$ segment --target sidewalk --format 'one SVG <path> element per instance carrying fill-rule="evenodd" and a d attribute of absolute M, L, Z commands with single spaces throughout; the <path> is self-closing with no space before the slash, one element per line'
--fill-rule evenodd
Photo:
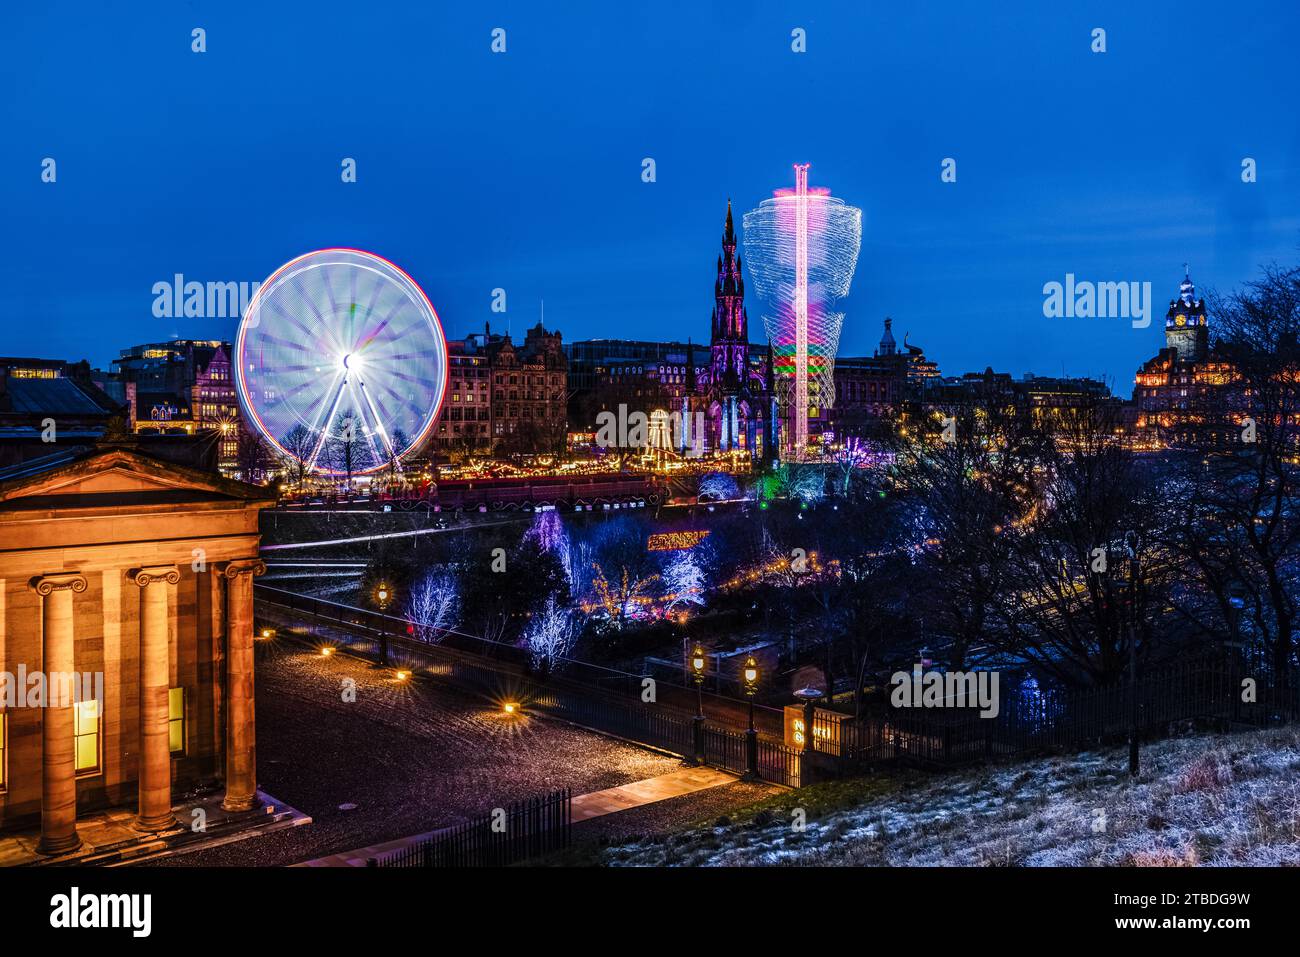
<path fill-rule="evenodd" d="M 311 823 L 311 818 L 262 791 L 256 792 L 261 804 L 256 810 L 247 812 L 226 812 L 221 807 L 222 793 L 214 792 L 172 807 L 177 826 L 160 833 L 147 833 L 134 830 L 135 808 L 117 807 L 83 814 L 77 818 L 76 827 L 83 844 L 74 851 L 55 856 L 42 855 L 36 851 L 40 836 L 39 826 L 0 836 L 0 866 L 118 866 L 201 850 Z M 200 831 L 193 830 L 194 812 L 200 808 L 205 816 L 205 828 Z"/>
<path fill-rule="evenodd" d="M 586 820 L 712 788 L 737 781 L 736 775 L 705 767 L 693 767 L 572 798 L 572 822 L 576 824 Z M 445 828 L 358 849 L 344 852 L 293 865 L 297 867 L 365 867 L 368 860 L 427 840 L 449 829 Z"/>

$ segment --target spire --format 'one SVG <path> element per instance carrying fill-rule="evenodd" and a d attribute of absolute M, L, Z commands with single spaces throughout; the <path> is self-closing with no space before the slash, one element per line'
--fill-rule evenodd
<path fill-rule="evenodd" d="M 1185 277 L 1183 281 L 1180 285 L 1180 298 L 1185 306 L 1189 307 L 1193 304 L 1195 297 L 1195 288 L 1193 282 L 1190 278 L 1189 266 L 1184 262 L 1185 272 Z"/>
<path fill-rule="evenodd" d="M 728 197 L 726 222 L 724 236 L 724 244 L 735 245 L 735 237 L 731 201 Z"/>

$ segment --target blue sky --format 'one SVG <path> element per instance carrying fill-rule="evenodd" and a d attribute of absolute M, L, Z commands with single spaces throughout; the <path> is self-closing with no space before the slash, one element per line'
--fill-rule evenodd
<path fill-rule="evenodd" d="M 520 334 L 540 313 L 568 339 L 605 336 L 707 338 L 713 273 L 727 197 L 743 212 L 791 181 L 791 163 L 810 162 L 811 180 L 864 210 L 863 242 L 840 353 L 871 352 L 886 314 L 951 375 L 991 365 L 1000 371 L 1106 375 L 1127 395 L 1137 365 L 1161 346 L 1160 319 L 1188 260 L 1199 289 L 1227 290 L 1255 276 L 1261 262 L 1300 263 L 1300 132 L 1294 47 L 1300 15 L 1291 3 L 681 3 L 193 2 L 9 5 L 0 14 L 0 209 L 0 267 L 8 304 L 0 353 L 109 361 L 125 345 L 177 336 L 232 336 L 234 320 L 155 319 L 151 286 L 178 273 L 197 281 L 258 281 L 299 253 L 336 244 L 370 249 L 399 263 L 423 285 L 453 339 L 490 321 Z M 1157 309 L 1151 328 L 1138 331 L 1125 319 L 1044 319 L 1042 285 L 1071 273 L 1095 281 L 1151 281 Z M 507 290 L 507 316 L 490 312 L 494 287 Z M 357 159 L 357 183 L 340 181 L 342 158 Z M 1257 160 L 1258 182 L 1241 183 L 1242 158 Z M 940 182 L 943 158 L 957 159 L 957 183 Z M 207 53 L 191 53 L 192 28 L 207 30 Z M 492 28 L 506 29 L 507 53 L 490 52 Z M 761 340 L 760 303 L 749 302 L 752 339 Z M 1090 52 L 1092 28 L 1106 29 L 1106 53 Z M 793 28 L 807 30 L 807 53 L 791 52 Z M 43 158 L 57 160 L 57 182 L 41 183 Z M 642 158 L 656 159 L 657 182 L 641 182 Z"/>

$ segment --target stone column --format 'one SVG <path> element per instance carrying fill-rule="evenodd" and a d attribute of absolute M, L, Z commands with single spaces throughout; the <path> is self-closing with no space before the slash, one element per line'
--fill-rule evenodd
<path fill-rule="evenodd" d="M 141 589 L 140 637 L 140 702 L 139 810 L 134 826 L 138 830 L 156 832 L 178 826 L 172 814 L 171 767 L 169 740 L 169 691 L 170 673 L 168 619 L 168 586 L 179 582 L 180 575 L 176 565 L 136 568 L 127 574 Z"/>
<path fill-rule="evenodd" d="M 45 675 L 48 698 L 42 720 L 42 791 L 41 836 L 38 849 L 41 853 L 56 854 L 74 850 L 82 844 L 76 830 L 75 720 L 74 703 L 69 696 L 61 693 L 79 685 L 69 682 L 74 670 L 73 594 L 86 591 L 87 580 L 76 572 L 35 577 L 29 584 L 43 598 L 42 667 Z M 64 676 L 64 680 L 55 680 L 55 676 Z"/>
<path fill-rule="evenodd" d="M 253 609 L 253 577 L 266 571 L 264 563 L 256 558 L 229 562 L 222 571 L 228 582 L 226 620 L 226 715 L 225 792 L 222 808 L 228 811 L 246 811 L 257 807 L 254 698 Z"/>

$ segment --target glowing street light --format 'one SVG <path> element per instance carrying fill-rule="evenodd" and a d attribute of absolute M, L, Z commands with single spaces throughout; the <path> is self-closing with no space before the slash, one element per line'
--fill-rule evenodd
<path fill-rule="evenodd" d="M 757 690 L 760 674 L 757 661 L 752 654 L 746 658 L 742 672 L 744 691 L 749 700 L 749 725 L 746 736 L 747 769 L 741 780 L 748 781 L 759 781 L 757 755 L 757 733 L 754 721 L 754 696 Z"/>
<path fill-rule="evenodd" d="M 386 581 L 382 580 L 375 584 L 372 590 L 372 602 L 383 614 L 393 602 L 395 596 L 392 588 Z M 386 617 L 381 617 L 379 624 L 379 665 L 384 666 L 389 666 L 389 641 Z"/>
<path fill-rule="evenodd" d="M 697 644 L 691 656 L 692 679 L 697 687 L 697 713 L 693 720 L 693 755 L 686 760 L 687 765 L 695 765 L 703 762 L 704 749 L 703 744 L 703 732 L 704 720 L 702 696 L 702 689 L 706 675 L 707 661 L 704 650 Z"/>

